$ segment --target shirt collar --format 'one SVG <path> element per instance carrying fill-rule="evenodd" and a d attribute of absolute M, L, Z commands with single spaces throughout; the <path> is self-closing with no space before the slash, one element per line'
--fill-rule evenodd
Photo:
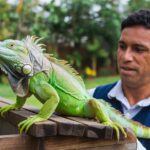
<path fill-rule="evenodd" d="M 130 109 L 128 108 L 132 108 L 131 107 L 126 97 L 124 95 L 122 89 L 122 82 L 119 80 L 116 85 L 112 88 L 108 94 L 109 99 L 110 98 L 114 98 L 119 101 L 120 101 L 122 105 L 123 105 L 127 108 Z M 150 106 L 150 97 L 147 98 L 142 100 L 137 103 L 133 106 L 132 107 L 145 107 Z"/>

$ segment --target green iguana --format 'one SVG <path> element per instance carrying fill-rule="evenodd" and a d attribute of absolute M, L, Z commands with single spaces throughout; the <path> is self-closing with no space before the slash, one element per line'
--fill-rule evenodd
<path fill-rule="evenodd" d="M 1 116 L 4 116 L 4 113 L 13 109 L 18 109 L 22 107 L 29 96 L 33 94 L 43 105 L 39 113 L 33 116 L 26 119 L 18 124 L 21 134 L 23 131 L 27 132 L 31 125 L 37 122 L 46 120 L 55 112 L 65 115 L 74 116 L 94 118 L 98 120 L 103 124 L 113 128 L 115 130 L 118 140 L 119 138 L 120 130 L 126 138 L 127 135 L 122 126 L 127 127 L 132 129 L 138 137 L 146 138 L 150 138 L 150 128 L 143 126 L 136 122 L 127 119 L 116 110 L 103 100 L 98 100 L 94 98 L 89 95 L 86 89 L 83 81 L 76 71 L 64 60 L 59 60 L 50 55 L 43 53 L 44 49 L 42 44 L 39 43 L 40 39 L 33 37 L 27 36 L 27 38 L 21 41 L 9 39 L 4 41 L 0 43 L 0 66 L 3 71 L 8 74 L 8 78 L 11 86 L 13 90 L 17 96 L 15 104 L 8 105 L 4 107 L 0 108 L 0 112 Z"/>

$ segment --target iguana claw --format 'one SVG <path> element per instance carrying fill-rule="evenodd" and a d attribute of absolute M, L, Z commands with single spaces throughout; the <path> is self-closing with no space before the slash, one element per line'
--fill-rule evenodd
<path fill-rule="evenodd" d="M 123 134 L 126 139 L 127 137 L 127 135 L 123 127 L 117 123 L 115 122 L 109 121 L 107 122 L 102 123 L 102 124 L 110 127 L 114 129 L 116 133 L 117 139 L 119 142 L 119 136 L 120 138 L 119 133 L 119 128 Z"/>
<path fill-rule="evenodd" d="M 17 104 L 13 104 L 5 106 L 1 108 L 0 109 L 0 114 L 3 118 L 4 116 L 4 114 L 9 111 L 12 110 L 17 109 L 19 108 L 15 105 Z"/>
<path fill-rule="evenodd" d="M 24 130 L 26 134 L 27 132 L 32 125 L 37 122 L 41 121 L 45 121 L 46 119 L 37 114 L 38 115 L 31 116 L 25 120 L 20 122 L 18 125 L 20 132 L 21 135 Z"/>

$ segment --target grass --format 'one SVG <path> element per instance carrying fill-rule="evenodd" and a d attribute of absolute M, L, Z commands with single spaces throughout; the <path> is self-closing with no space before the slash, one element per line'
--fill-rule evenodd
<path fill-rule="evenodd" d="M 9 85 L 10 84 L 0 84 L 0 97 L 2 97 L 10 100 L 14 100 L 15 102 L 16 97 L 14 93 Z M 43 105 L 38 101 L 36 99 L 34 96 L 31 96 L 28 100 L 27 98 L 27 103 L 28 105 L 32 105 L 39 108 Z"/>
<path fill-rule="evenodd" d="M 85 84 L 87 89 L 93 88 L 97 86 L 106 84 L 114 82 L 118 80 L 119 80 L 119 76 L 106 76 L 108 77 L 103 77 L 93 78 L 85 80 Z"/>
<path fill-rule="evenodd" d="M 87 89 L 93 88 L 99 85 L 108 84 L 106 83 L 111 83 L 118 80 L 119 78 L 119 76 L 111 76 L 107 77 L 101 77 L 88 79 L 84 80 L 85 84 Z M 10 84 L 0 84 L 0 97 L 6 98 L 11 100 L 15 100 L 16 97 L 11 88 L 9 85 Z M 41 108 L 42 104 L 38 101 L 36 99 L 34 96 L 32 96 L 27 100 L 27 104 L 32 105 L 34 105 L 36 107 Z"/>

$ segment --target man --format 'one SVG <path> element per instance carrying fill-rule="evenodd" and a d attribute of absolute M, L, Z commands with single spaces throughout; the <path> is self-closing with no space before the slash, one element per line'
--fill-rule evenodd
<path fill-rule="evenodd" d="M 121 80 L 115 83 L 103 86 L 97 87 L 96 89 L 89 91 L 95 98 L 101 98 L 109 102 L 114 107 L 119 110 L 127 117 L 136 121 L 140 122 L 145 125 L 150 127 L 150 10 L 141 10 L 130 15 L 122 22 L 121 27 L 121 35 L 118 44 L 117 57 L 118 65 L 118 69 L 120 74 Z M 138 145 L 138 149 L 142 150 L 146 149 L 150 149 L 150 139 L 143 139 L 139 138 Z"/>

